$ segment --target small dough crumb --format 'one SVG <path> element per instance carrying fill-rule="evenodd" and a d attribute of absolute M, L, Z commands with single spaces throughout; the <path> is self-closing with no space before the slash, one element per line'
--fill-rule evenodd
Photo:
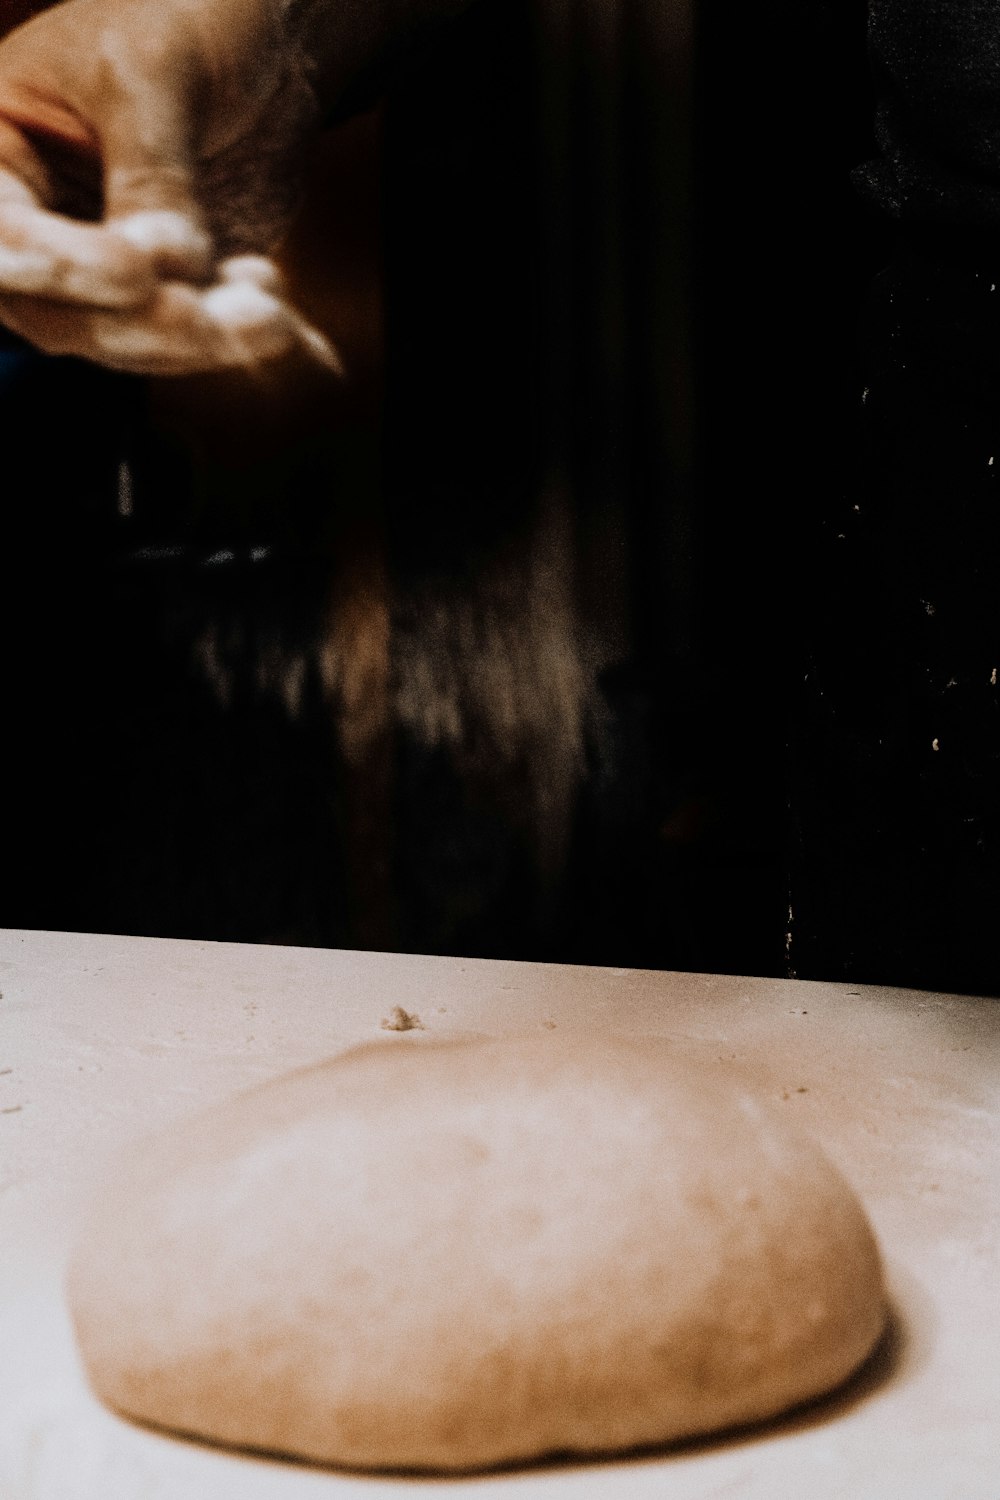
<path fill-rule="evenodd" d="M 417 1013 L 409 1013 L 398 1005 L 393 1008 L 390 1016 L 382 1019 L 380 1023 L 382 1029 L 398 1032 L 404 1032 L 416 1029 L 425 1029 L 421 1020 Z"/>

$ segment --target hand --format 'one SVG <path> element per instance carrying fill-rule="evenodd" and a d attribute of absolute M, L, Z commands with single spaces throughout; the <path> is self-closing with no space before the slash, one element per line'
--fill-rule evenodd
<path fill-rule="evenodd" d="M 79 355 L 128 372 L 177 374 L 259 364 L 299 346 L 336 368 L 337 355 L 285 300 L 277 267 L 267 256 L 288 226 L 297 200 L 301 165 L 321 117 L 305 54 L 288 33 L 279 0 L 63 0 L 0 40 L 0 320 L 47 352 Z"/>

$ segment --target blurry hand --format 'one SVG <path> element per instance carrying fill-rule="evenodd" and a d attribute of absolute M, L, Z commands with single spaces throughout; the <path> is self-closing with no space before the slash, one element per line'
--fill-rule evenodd
<path fill-rule="evenodd" d="M 310 61 L 289 33 L 281 0 L 63 0 L 0 40 L 0 321 L 48 352 L 83 356 L 123 371 L 178 374 L 262 363 L 299 346 L 336 368 L 336 354 L 285 300 L 277 267 L 267 257 L 287 228 L 297 200 L 304 154 L 319 125 L 320 107 L 310 78 Z"/>

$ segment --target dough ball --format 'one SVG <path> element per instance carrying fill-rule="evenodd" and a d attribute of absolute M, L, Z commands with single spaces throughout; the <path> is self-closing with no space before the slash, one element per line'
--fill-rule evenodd
<path fill-rule="evenodd" d="M 770 1417 L 837 1386 L 863 1362 L 883 1332 L 886 1314 L 878 1250 L 859 1202 L 819 1150 L 723 1070 L 676 1059 L 665 1041 L 547 1035 L 460 1043 L 378 1042 L 245 1094 L 150 1143 L 118 1173 L 86 1229 L 70 1270 L 70 1301 L 79 1343 L 94 1389 L 108 1405 L 143 1422 L 217 1442 L 361 1469 L 462 1471 L 561 1453 L 598 1454 L 656 1444 Z"/>

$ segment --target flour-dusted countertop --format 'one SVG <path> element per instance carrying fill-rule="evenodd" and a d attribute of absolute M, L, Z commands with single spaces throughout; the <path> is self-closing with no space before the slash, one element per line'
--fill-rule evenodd
<path fill-rule="evenodd" d="M 63 934 L 0 931 L 0 1498 L 8 1500 L 395 1500 L 412 1493 L 490 1500 L 661 1500 L 1000 1500 L 1000 1001 L 819 983 Z M 751 1078 L 820 1140 L 866 1202 L 886 1257 L 900 1326 L 892 1346 L 848 1392 L 796 1418 L 749 1434 L 622 1462 L 549 1466 L 481 1478 L 435 1481 L 347 1475 L 218 1452 L 145 1431 L 104 1412 L 85 1387 L 66 1315 L 61 1285 L 66 1255 L 95 1179 L 112 1155 L 145 1132 L 294 1066 L 315 1062 L 361 1039 L 413 1043 L 382 1028 L 397 1006 L 420 1017 L 426 1035 L 485 1034 L 553 1028 L 668 1035 L 682 1054 L 717 1057 Z"/>

